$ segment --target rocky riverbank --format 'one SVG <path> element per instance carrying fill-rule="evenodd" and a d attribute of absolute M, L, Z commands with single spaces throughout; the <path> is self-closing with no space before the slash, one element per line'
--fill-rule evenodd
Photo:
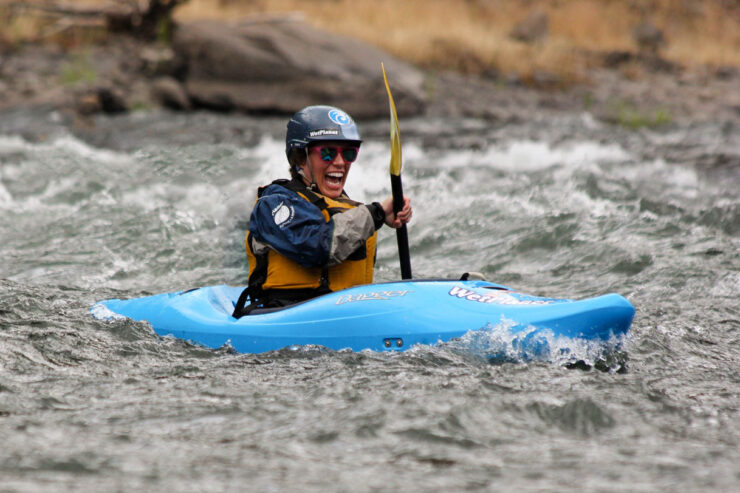
<path fill-rule="evenodd" d="M 44 106 L 84 117 L 98 113 L 118 113 L 165 106 L 182 111 L 205 110 L 259 114 L 288 114 L 302 106 L 318 102 L 338 105 L 360 118 L 386 117 L 387 107 L 380 71 L 380 61 L 386 64 L 401 116 L 466 116 L 506 122 L 530 118 L 539 114 L 563 112 L 590 112 L 598 119 L 631 127 L 656 126 L 677 121 L 740 120 L 740 68 L 711 69 L 704 67 L 683 68 L 652 56 L 625 52 L 594 55 L 596 61 L 581 82 L 566 84 L 550 74 L 540 73 L 525 81 L 515 74 L 492 73 L 484 76 L 471 76 L 448 72 L 434 73 L 420 70 L 384 52 L 353 39 L 321 33 L 296 21 L 241 24 L 200 22 L 178 25 L 170 45 L 146 42 L 124 35 L 109 37 L 105 42 L 80 49 L 66 50 L 58 46 L 22 45 L 0 52 L 0 109 L 21 106 Z"/>

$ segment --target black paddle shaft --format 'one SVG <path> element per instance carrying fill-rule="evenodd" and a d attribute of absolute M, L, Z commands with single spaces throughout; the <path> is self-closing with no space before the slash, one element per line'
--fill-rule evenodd
<path fill-rule="evenodd" d="M 407 229 L 405 223 L 402 227 L 396 230 L 402 279 L 412 279 Z M 391 174 L 391 181 L 393 201 L 393 208 L 395 214 L 402 210 L 404 204 L 404 200 L 401 176 Z"/>

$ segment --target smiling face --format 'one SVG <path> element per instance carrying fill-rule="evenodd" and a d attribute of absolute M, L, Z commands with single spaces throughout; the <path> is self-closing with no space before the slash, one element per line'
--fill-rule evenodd
<path fill-rule="evenodd" d="M 309 186 L 311 177 L 323 195 L 334 199 L 339 198 L 343 190 L 352 161 L 356 155 L 357 146 L 350 146 L 341 142 L 322 142 L 322 144 L 308 147 L 308 161 L 301 165 L 305 179 Z M 351 149 L 355 150 L 354 157 Z M 348 155 L 352 159 L 347 159 Z"/>

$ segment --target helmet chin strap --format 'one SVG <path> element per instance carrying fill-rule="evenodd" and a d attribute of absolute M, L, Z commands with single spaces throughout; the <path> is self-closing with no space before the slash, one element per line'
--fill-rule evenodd
<path fill-rule="evenodd" d="M 310 182 L 309 188 L 315 191 L 318 191 L 318 186 L 315 181 L 313 169 L 309 157 L 309 151 L 307 147 L 305 148 L 306 158 L 306 167 L 309 171 L 311 176 L 307 177 L 304 171 L 304 167 L 299 167 L 297 171 L 302 177 Z"/>

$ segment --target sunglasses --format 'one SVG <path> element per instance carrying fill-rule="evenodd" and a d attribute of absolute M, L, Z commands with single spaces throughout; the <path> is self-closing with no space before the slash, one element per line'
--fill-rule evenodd
<path fill-rule="evenodd" d="M 351 163 L 356 160 L 359 152 L 359 147 L 355 146 L 348 147 L 328 146 L 317 146 L 310 149 L 315 150 L 319 153 L 320 157 L 324 162 L 329 163 L 333 162 L 336 158 L 338 153 L 341 153 L 343 160 L 347 163 Z"/>

